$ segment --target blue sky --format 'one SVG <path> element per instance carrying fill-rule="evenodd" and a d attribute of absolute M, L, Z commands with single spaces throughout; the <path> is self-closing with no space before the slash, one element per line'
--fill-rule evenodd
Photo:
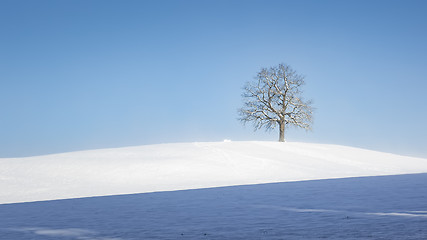
<path fill-rule="evenodd" d="M 242 104 L 241 94 L 244 83 L 251 80 L 261 68 L 284 63 L 291 65 L 298 73 L 306 76 L 305 97 L 313 99 L 316 108 L 312 133 L 294 129 L 287 132 L 287 140 L 339 144 L 427 158 L 427 72 L 427 1 L 296 1 L 77 1 L 2 1 L 0 6 L 0 157 L 18 157 L 79 150 L 149 144 L 179 142 L 238 140 L 278 140 L 278 132 L 253 131 L 250 125 L 243 127 L 238 120 L 237 110 Z"/>

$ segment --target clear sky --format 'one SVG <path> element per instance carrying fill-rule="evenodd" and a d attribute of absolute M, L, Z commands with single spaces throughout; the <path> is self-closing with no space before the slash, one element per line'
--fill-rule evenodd
<path fill-rule="evenodd" d="M 241 94 L 244 83 L 251 80 L 261 68 L 284 63 L 291 65 L 298 73 L 306 76 L 305 97 L 313 99 L 316 108 L 312 133 L 294 129 L 287 132 L 286 140 L 338 144 L 427 158 L 427 1 L 354 0 L 342 1 L 295 0 L 291 1 L 206 0 L 186 1 L 113 1 L 99 0 L 41 1 L 0 0 L 0 157 L 19 157 L 79 150 L 161 143 L 234 140 L 278 140 L 278 132 L 254 131 L 250 125 L 243 127 L 238 120 L 237 110 L 242 104 Z"/>

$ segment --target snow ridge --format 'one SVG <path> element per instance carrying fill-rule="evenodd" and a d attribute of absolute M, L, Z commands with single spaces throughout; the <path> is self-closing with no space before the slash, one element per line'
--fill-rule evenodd
<path fill-rule="evenodd" d="M 427 172 L 427 159 L 408 157 L 344 146 L 321 144 L 288 142 L 284 143 L 274 142 L 237 142 L 225 141 L 218 142 L 183 143 L 150 145 L 123 148 L 94 150 L 21 158 L 0 158 L 0 204 L 22 202 L 73 198 L 164 191 L 279 182 L 352 177 L 389 175 Z"/>

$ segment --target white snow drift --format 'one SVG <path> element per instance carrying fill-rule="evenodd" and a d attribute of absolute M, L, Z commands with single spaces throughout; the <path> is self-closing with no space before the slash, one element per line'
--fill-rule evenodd
<path fill-rule="evenodd" d="M 367 176 L 388 175 L 427 172 L 427 159 L 415 158 L 335 145 L 302 143 L 256 142 L 227 142 L 163 144 L 111 149 L 104 149 L 22 158 L 0 158 L 0 203 L 9 203 L 97 196 L 189 189 L 237 185 L 307 180 Z"/>

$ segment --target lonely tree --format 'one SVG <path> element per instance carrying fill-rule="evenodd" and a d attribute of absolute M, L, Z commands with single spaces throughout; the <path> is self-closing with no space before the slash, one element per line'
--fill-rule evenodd
<path fill-rule="evenodd" d="M 268 130 L 279 127 L 279 142 L 285 142 L 285 129 L 290 126 L 302 128 L 307 130 L 311 130 L 312 116 L 313 109 L 311 100 L 305 101 L 302 95 L 302 87 L 304 84 L 304 77 L 296 73 L 289 65 L 283 64 L 279 65 L 268 69 L 264 68 L 259 72 L 253 81 L 246 84 L 242 96 L 244 99 L 244 106 L 239 111 L 240 116 L 239 120 L 245 124 L 252 121 L 256 130 L 264 127 Z"/>

